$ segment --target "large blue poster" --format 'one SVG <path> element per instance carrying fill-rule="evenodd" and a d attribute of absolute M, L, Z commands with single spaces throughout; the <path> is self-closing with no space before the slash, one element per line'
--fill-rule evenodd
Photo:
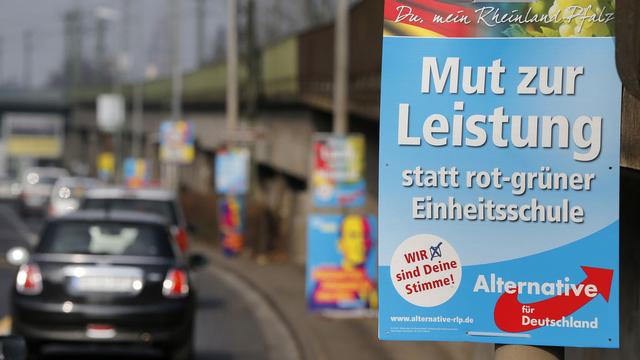
<path fill-rule="evenodd" d="M 397 36 L 409 20 L 394 16 L 401 10 L 394 1 L 388 0 L 385 14 L 388 25 L 384 43 L 380 128 L 379 253 L 379 337 L 386 340 L 464 341 L 582 347 L 617 347 L 619 343 L 618 219 L 621 86 L 615 65 L 613 37 L 559 37 L 566 22 L 578 36 L 578 24 L 560 16 L 561 25 L 546 27 L 534 22 L 502 25 L 501 37 L 460 33 L 458 38 L 436 38 L 423 32 L 418 36 Z M 609 26 L 603 13 L 600 18 L 587 18 L 580 30 L 593 26 L 604 35 Z M 470 23 L 479 24 L 477 8 L 468 7 Z M 548 37 L 532 37 L 532 31 L 547 31 Z M 414 1 L 409 3 L 438 5 L 439 1 Z M 434 19 L 423 13 L 415 22 Z M 547 3 L 545 13 L 554 12 Z"/>

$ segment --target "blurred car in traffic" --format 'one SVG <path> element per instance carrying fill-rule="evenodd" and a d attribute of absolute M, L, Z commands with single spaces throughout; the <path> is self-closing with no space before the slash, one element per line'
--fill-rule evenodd
<path fill-rule="evenodd" d="M 132 189 L 116 187 L 110 188 L 98 188 L 87 191 L 85 198 L 81 203 L 80 208 L 86 210 L 131 211 L 155 214 L 164 217 L 171 225 L 171 230 L 181 251 L 186 252 L 189 244 L 186 221 L 181 207 L 174 192 L 162 189 Z"/>
<path fill-rule="evenodd" d="M 47 208 L 53 187 L 57 180 L 62 177 L 69 176 L 68 171 L 62 168 L 52 167 L 33 167 L 24 172 L 22 179 L 21 190 L 21 198 L 20 207 L 21 213 L 43 213 Z"/>
<path fill-rule="evenodd" d="M 88 190 L 98 187 L 102 184 L 99 180 L 93 178 L 81 177 L 61 177 L 55 184 L 51 193 L 48 215 L 52 217 L 57 217 L 65 215 L 78 209 L 83 198 Z"/>
<path fill-rule="evenodd" d="M 15 201 L 19 199 L 21 192 L 21 185 L 19 180 L 8 178 L 2 178 L 0 181 L 0 201 Z"/>
<path fill-rule="evenodd" d="M 159 350 L 172 359 L 189 359 L 192 353 L 192 345 L 195 297 L 188 270 L 188 263 L 177 248 L 164 218 L 155 215 L 117 211 L 79 211 L 63 217 L 49 220 L 41 233 L 41 239 L 31 255 L 23 248 L 13 248 L 7 255 L 8 262 L 20 266 L 12 293 L 13 334 L 25 337 L 30 354 L 36 358 L 47 345 L 90 345 L 93 350 L 112 345 Z"/>

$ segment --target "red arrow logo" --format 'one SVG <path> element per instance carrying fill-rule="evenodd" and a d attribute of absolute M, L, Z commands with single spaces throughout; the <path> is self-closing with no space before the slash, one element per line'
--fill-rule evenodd
<path fill-rule="evenodd" d="M 525 304 L 519 302 L 517 292 L 512 294 L 504 293 L 497 301 L 494 312 L 494 316 L 497 327 L 503 331 L 508 332 L 523 332 L 533 330 L 542 326 L 539 323 L 523 325 L 522 316 L 525 315 L 531 318 L 557 320 L 574 313 L 597 296 L 588 296 L 585 292 L 586 285 L 594 285 L 598 292 L 608 303 L 613 275 L 613 270 L 583 266 L 581 267 L 587 276 L 579 285 L 570 287 L 569 295 L 563 294 L 544 300 L 535 303 Z"/>

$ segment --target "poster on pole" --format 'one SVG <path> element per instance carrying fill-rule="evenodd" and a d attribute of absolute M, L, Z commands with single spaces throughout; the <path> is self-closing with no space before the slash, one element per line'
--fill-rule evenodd
<path fill-rule="evenodd" d="M 215 180 L 216 192 L 219 194 L 230 194 L 241 195 L 247 193 L 249 185 L 249 171 L 250 153 L 248 149 L 236 147 L 222 149 L 216 152 L 215 165 Z"/>
<path fill-rule="evenodd" d="M 616 69 L 614 49 L 614 1 L 568 0 L 540 0 L 532 2 L 502 2 L 413 0 L 409 1 L 386 0 L 380 121 L 379 206 L 379 288 L 380 294 L 379 335 L 382 340 L 460 341 L 557 346 L 617 348 L 619 343 L 619 180 L 621 85 Z"/>
<path fill-rule="evenodd" d="M 191 122 L 183 121 L 164 121 L 160 127 L 160 158 L 162 162 L 174 164 L 188 164 L 192 163 L 195 157 L 195 131 L 194 126 Z"/>
<path fill-rule="evenodd" d="M 357 133 L 344 136 L 324 133 L 314 135 L 313 142 L 312 180 L 313 205 L 317 208 L 352 208 L 365 206 L 366 197 L 366 185 L 364 177 L 365 157 L 365 137 Z"/>
<path fill-rule="evenodd" d="M 120 94 L 99 94 L 96 100 L 96 117 L 98 128 L 102 131 L 109 133 L 116 133 L 122 129 L 126 118 L 126 105 L 124 96 Z"/>
<path fill-rule="evenodd" d="M 148 185 L 151 180 L 151 168 L 149 163 L 147 160 L 139 158 L 128 158 L 124 160 L 123 169 L 123 173 L 125 184 L 128 188 L 135 189 L 141 188 Z"/>
<path fill-rule="evenodd" d="M 113 152 L 103 152 L 98 155 L 96 161 L 97 175 L 100 180 L 106 183 L 110 182 L 113 178 L 115 174 L 115 156 Z"/>
<path fill-rule="evenodd" d="M 225 256 L 232 257 L 241 253 L 244 248 L 244 240 L 245 204 L 243 196 L 231 195 L 223 195 L 218 200 L 218 223 L 221 241 L 222 249 Z"/>
<path fill-rule="evenodd" d="M 378 301 L 376 264 L 376 220 L 375 216 L 349 215 L 327 215 L 315 214 L 308 217 L 308 236 L 306 282 L 306 294 L 309 311 L 358 311 L 378 308 Z"/>

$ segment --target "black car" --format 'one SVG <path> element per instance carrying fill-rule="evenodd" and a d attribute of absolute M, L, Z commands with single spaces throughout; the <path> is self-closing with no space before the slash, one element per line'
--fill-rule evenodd
<path fill-rule="evenodd" d="M 147 214 L 123 212 L 83 211 L 68 216 L 52 220 L 45 225 L 40 241 L 18 272 L 12 296 L 13 333 L 25 337 L 30 353 L 38 354 L 45 344 L 89 344 L 95 347 L 130 345 L 152 347 L 162 351 L 171 359 L 190 359 L 192 350 L 195 296 L 190 280 L 187 264 L 173 241 L 169 226 L 163 218 Z"/>

